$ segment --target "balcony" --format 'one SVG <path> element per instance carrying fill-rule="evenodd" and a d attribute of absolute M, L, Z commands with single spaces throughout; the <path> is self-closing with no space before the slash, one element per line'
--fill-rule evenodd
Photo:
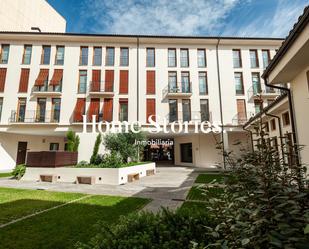
<path fill-rule="evenodd" d="M 44 97 L 53 96 L 61 96 L 62 92 L 62 86 L 60 85 L 54 86 L 48 85 L 50 86 L 34 86 L 32 89 L 32 94 L 40 97 L 40 96 Z"/>
<path fill-rule="evenodd" d="M 45 123 L 52 124 L 59 123 L 60 117 L 60 110 L 48 111 L 42 111 L 40 112 L 32 110 L 26 111 L 25 112 L 13 110 L 9 119 L 9 123 L 25 123 L 29 124 L 38 123 Z"/>
<path fill-rule="evenodd" d="M 113 84 L 108 83 L 107 85 L 105 81 L 102 81 L 96 82 L 90 81 L 89 88 L 89 95 L 92 95 L 106 97 L 110 97 L 114 96 Z"/>
<path fill-rule="evenodd" d="M 190 98 L 192 95 L 192 83 L 190 82 L 178 82 L 180 83 L 175 83 L 175 85 L 172 85 L 170 84 L 163 89 L 163 97 L 172 98 Z"/>
<path fill-rule="evenodd" d="M 250 87 L 247 93 L 248 95 L 248 100 L 250 103 L 254 102 L 255 99 L 261 99 L 259 98 L 266 99 L 274 99 L 281 95 L 281 91 L 277 89 L 271 88 L 266 86 L 265 90 L 260 87 L 262 86 L 254 85 Z"/>
<path fill-rule="evenodd" d="M 166 121 L 167 119 L 168 123 L 177 122 L 183 122 L 187 121 L 190 122 L 190 121 L 195 122 L 202 123 L 200 122 L 207 121 L 212 122 L 212 114 L 211 112 L 207 113 L 202 113 L 199 111 L 194 111 L 190 113 L 187 113 L 180 111 L 176 112 L 170 112 L 166 117 Z"/>
<path fill-rule="evenodd" d="M 232 121 L 232 125 L 239 126 L 244 125 L 249 119 L 255 115 L 255 114 L 250 112 L 248 113 L 238 113 L 233 117 Z"/>

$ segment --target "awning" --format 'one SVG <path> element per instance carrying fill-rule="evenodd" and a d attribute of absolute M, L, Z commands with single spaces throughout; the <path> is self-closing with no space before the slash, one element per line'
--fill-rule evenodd
<path fill-rule="evenodd" d="M 37 78 L 35 82 L 34 86 L 44 86 L 44 82 L 48 80 L 48 78 L 49 70 L 47 69 L 41 69 Z"/>
<path fill-rule="evenodd" d="M 51 86 L 55 86 L 60 85 L 61 80 L 62 82 L 63 74 L 63 70 L 61 69 L 55 69 L 54 72 L 52 79 L 50 80 L 50 84 Z"/>

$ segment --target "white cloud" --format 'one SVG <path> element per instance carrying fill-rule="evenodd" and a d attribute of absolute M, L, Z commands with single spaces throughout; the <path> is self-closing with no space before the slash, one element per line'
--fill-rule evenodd
<path fill-rule="evenodd" d="M 159 0 L 155 1 L 143 0 L 121 0 L 117 1 L 99 0 L 87 0 L 82 13 L 82 17 L 87 19 L 92 18 L 96 24 L 92 27 L 91 32 L 102 32 L 128 34 L 159 34 L 182 35 L 194 35 L 205 34 L 218 35 L 221 26 L 226 16 L 240 3 L 249 0 Z"/>

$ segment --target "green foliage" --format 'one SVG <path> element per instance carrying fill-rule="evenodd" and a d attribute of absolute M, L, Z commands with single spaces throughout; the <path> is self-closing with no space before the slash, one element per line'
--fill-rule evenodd
<path fill-rule="evenodd" d="M 112 151 L 112 152 L 106 155 L 105 155 L 103 163 L 100 166 L 104 168 L 120 168 L 123 164 L 123 159 L 121 155 L 119 153 Z"/>
<path fill-rule="evenodd" d="M 26 169 L 26 166 L 23 164 L 19 164 L 21 165 L 17 165 L 13 171 L 12 174 L 14 177 L 15 178 L 19 180 L 22 178 L 25 173 Z"/>
<path fill-rule="evenodd" d="M 69 130 L 66 135 L 67 139 L 67 150 L 71 152 L 77 152 L 78 150 L 79 145 L 80 141 L 80 140 L 79 136 L 75 134 L 76 133 L 71 130 Z"/>
<path fill-rule="evenodd" d="M 204 248 L 207 244 L 209 236 L 204 231 L 204 226 L 210 223 L 209 217 L 202 212 L 196 212 L 192 213 L 187 209 L 180 210 L 176 213 L 164 209 L 160 212 L 155 214 L 143 212 L 141 213 L 132 214 L 126 217 L 122 217 L 116 224 L 111 227 L 105 224 L 100 223 L 96 226 L 99 231 L 97 235 L 90 240 L 87 244 L 78 243 L 75 248 L 82 249 L 97 249 L 101 248 L 108 249 L 126 249 L 130 248 L 151 249 L 187 248 L 185 249 L 194 248 Z M 199 246 L 197 247 L 193 241 L 199 242 Z"/>
<path fill-rule="evenodd" d="M 111 152 L 118 153 L 122 156 L 122 160 L 124 164 L 130 161 L 139 162 L 141 159 L 141 155 L 144 146 L 139 144 L 136 144 L 137 141 L 141 141 L 145 140 L 145 134 L 141 132 L 137 133 L 132 133 L 134 132 L 130 131 L 127 133 L 124 132 L 120 133 L 112 133 L 105 135 L 103 143 L 107 149 Z"/>
<path fill-rule="evenodd" d="M 100 161 L 98 157 L 98 153 L 101 142 L 102 142 L 102 138 L 101 133 L 99 133 L 96 138 L 95 144 L 94 146 L 92 155 L 90 159 L 90 164 L 100 164 Z"/>

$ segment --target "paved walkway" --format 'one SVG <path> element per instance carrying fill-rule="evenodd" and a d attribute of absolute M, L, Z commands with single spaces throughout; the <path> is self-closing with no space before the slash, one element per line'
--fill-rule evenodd
<path fill-rule="evenodd" d="M 72 192 L 103 195 L 125 196 L 127 197 L 132 196 L 148 198 L 154 200 L 144 207 L 145 210 L 156 212 L 162 207 L 166 207 L 174 210 L 182 204 L 198 173 L 191 168 L 181 167 L 174 166 L 176 167 L 157 167 L 157 174 L 153 176 L 143 177 L 138 181 L 117 186 L 105 185 L 79 185 L 68 183 L 53 183 L 39 182 L 19 181 L 6 178 L 0 178 L 0 187 L 20 188 L 29 189 L 38 189 L 51 191 Z"/>

